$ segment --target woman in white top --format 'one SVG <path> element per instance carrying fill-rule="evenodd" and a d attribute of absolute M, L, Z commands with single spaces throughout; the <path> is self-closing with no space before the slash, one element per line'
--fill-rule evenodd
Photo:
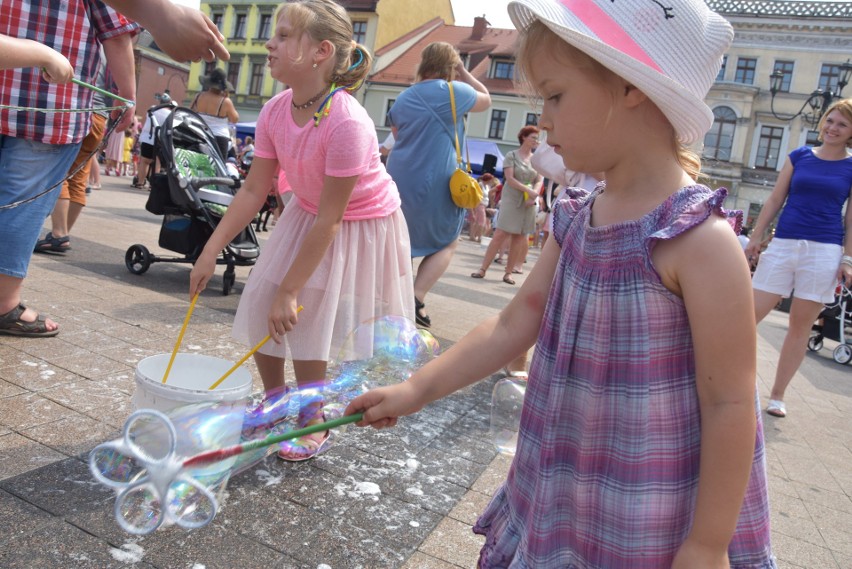
<path fill-rule="evenodd" d="M 235 87 L 227 80 L 223 70 L 217 68 L 211 71 L 209 75 L 200 77 L 201 85 L 205 90 L 197 94 L 190 107 L 194 111 L 201 115 L 216 137 L 223 160 L 228 157 L 231 138 L 229 124 L 238 122 L 239 115 L 228 95 Z"/>

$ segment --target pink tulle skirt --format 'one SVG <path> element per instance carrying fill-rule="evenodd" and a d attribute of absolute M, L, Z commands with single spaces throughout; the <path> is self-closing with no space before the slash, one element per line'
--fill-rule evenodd
<path fill-rule="evenodd" d="M 119 163 L 123 161 L 124 149 L 124 142 L 125 136 L 124 131 L 114 131 L 109 138 L 105 150 L 105 155 L 107 159 Z"/>
<path fill-rule="evenodd" d="M 355 330 L 373 319 L 387 315 L 401 316 L 414 321 L 413 275 L 410 253 L 410 242 L 405 219 L 400 209 L 385 218 L 342 222 L 340 230 L 317 268 L 298 296 L 298 302 L 304 307 L 295 328 L 285 336 L 282 345 L 269 341 L 259 351 L 264 354 L 297 360 L 338 361 L 369 358 L 372 354 L 372 342 L 346 342 Z M 317 217 L 302 209 L 295 198 L 284 210 L 249 277 L 240 300 L 233 327 L 233 337 L 248 346 L 254 346 L 268 334 L 267 318 L 274 295 L 294 260 L 305 236 Z"/>

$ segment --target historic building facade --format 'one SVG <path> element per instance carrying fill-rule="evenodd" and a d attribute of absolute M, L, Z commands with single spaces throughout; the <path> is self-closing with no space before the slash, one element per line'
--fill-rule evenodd
<path fill-rule="evenodd" d="M 241 121 L 255 121 L 264 102 L 283 89 L 283 85 L 270 77 L 266 64 L 267 53 L 265 44 L 273 30 L 275 12 L 281 1 L 233 0 L 229 2 L 202 3 L 201 8 L 217 26 L 226 39 L 225 44 L 232 56 L 228 62 L 196 63 L 191 67 L 187 97 L 193 97 L 200 89 L 199 77 L 217 66 L 225 70 L 229 80 L 236 88 L 232 96 Z M 419 0 L 412 2 L 405 0 L 342 0 L 353 22 L 354 38 L 373 52 L 385 42 L 403 35 L 439 14 L 452 20 L 453 14 L 450 0 Z"/>
<path fill-rule="evenodd" d="M 788 153 L 800 145 L 816 143 L 815 119 L 821 114 L 805 103 L 818 90 L 812 101 L 821 103 L 827 99 L 825 92 L 837 97 L 852 51 L 852 2 L 753 0 L 708 0 L 708 5 L 731 22 L 735 29 L 735 38 L 716 81 L 706 100 L 714 112 L 715 122 L 701 149 L 705 173 L 714 187 L 728 187 L 730 195 L 727 205 L 745 211 L 747 226 L 753 225 L 762 206 L 771 191 Z M 777 91 L 773 101 L 771 79 L 773 72 L 778 78 Z M 804 105 L 806 114 L 793 117 Z M 851 87 L 843 95 L 852 95 Z"/>

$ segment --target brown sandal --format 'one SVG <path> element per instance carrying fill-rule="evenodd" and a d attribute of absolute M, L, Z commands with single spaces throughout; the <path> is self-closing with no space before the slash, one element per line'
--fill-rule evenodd
<path fill-rule="evenodd" d="M 0 316 L 0 335 L 7 335 L 25 337 L 51 337 L 55 336 L 59 333 L 59 329 L 51 330 L 47 329 L 45 317 L 39 314 L 36 320 L 31 322 L 25 321 L 21 319 L 21 315 L 25 312 L 26 308 L 21 302 L 19 305 L 8 312 Z"/>
<path fill-rule="evenodd" d="M 505 274 L 504 273 L 503 279 L 502 279 L 504 283 L 512 285 L 515 285 L 516 283 L 511 277 L 509 273 Z"/>
<path fill-rule="evenodd" d="M 470 277 L 476 279 L 483 279 L 486 273 L 486 270 L 482 269 L 478 269 L 475 273 L 471 273 Z"/>

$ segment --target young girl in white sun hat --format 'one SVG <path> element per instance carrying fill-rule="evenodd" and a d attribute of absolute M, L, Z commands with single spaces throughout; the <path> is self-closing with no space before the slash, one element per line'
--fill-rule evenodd
<path fill-rule="evenodd" d="M 544 102 L 539 124 L 570 170 L 605 173 L 605 181 L 588 198 L 561 200 L 554 207 L 554 234 L 520 291 L 500 315 L 482 323 L 456 345 L 401 384 L 372 391 L 354 400 L 349 411 L 366 411 L 362 423 L 384 428 L 428 403 L 490 375 L 535 343 L 516 453 L 509 475 L 473 529 L 486 537 L 480 567 L 610 569 L 773 568 L 762 430 L 755 386 L 756 337 L 749 268 L 722 204 L 727 194 L 696 183 L 700 161 L 682 146 L 700 139 L 712 124 L 712 114 L 703 101 L 734 35 L 731 26 L 699 0 L 515 0 L 508 10 L 521 35 L 518 63 L 526 81 Z"/>

